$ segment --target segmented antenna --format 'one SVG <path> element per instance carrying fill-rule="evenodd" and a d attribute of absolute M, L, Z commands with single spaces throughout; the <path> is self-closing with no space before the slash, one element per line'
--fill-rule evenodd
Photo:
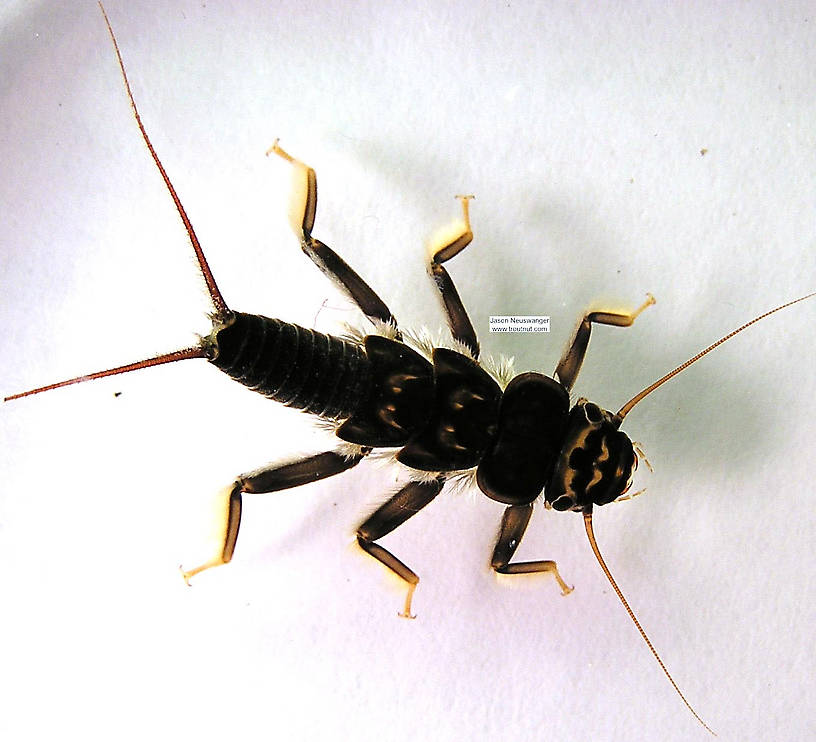
<path fill-rule="evenodd" d="M 592 549 L 601 568 L 628 614 L 665 675 L 685 705 L 701 725 L 714 736 L 718 735 L 704 722 L 687 700 L 670 674 L 628 603 L 609 570 L 601 554 L 595 538 L 592 523 L 592 513 L 591 507 L 583 513 L 586 532 Z"/>
<path fill-rule="evenodd" d="M 779 311 L 810 298 L 816 296 L 816 291 L 781 305 L 762 314 L 729 333 L 670 372 L 643 390 L 625 404 L 617 413 L 617 417 L 621 420 L 627 415 L 636 404 L 667 381 L 681 372 L 689 366 L 734 336 L 763 319 Z"/>

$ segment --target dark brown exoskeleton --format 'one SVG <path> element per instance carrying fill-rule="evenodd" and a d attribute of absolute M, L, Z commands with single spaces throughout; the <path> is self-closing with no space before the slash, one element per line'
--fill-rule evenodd
<path fill-rule="evenodd" d="M 683 702 L 706 729 L 667 671 L 608 570 L 598 548 L 592 528 L 592 509 L 620 499 L 629 488 L 638 461 L 633 444 L 619 428 L 626 414 L 646 395 L 739 331 L 770 314 L 815 294 L 786 303 L 741 326 L 644 390 L 614 414 L 581 398 L 571 409 L 569 395 L 582 365 L 593 323 L 626 327 L 655 299 L 651 298 L 633 312 L 597 311 L 586 313 L 552 377 L 526 372 L 503 384 L 480 364 L 477 336 L 444 264 L 472 242 L 468 196 L 461 196 L 464 226 L 460 233 L 434 250 L 428 267 L 443 301 L 455 348 L 428 348 L 403 336 L 387 305 L 333 250 L 312 236 L 317 202 L 316 173 L 275 144 L 270 151 L 290 162 L 301 181 L 292 224 L 305 254 L 354 301 L 377 329 L 377 334 L 356 338 L 327 335 L 277 319 L 232 311 L 221 296 L 189 219 L 149 139 L 135 105 L 116 40 L 108 23 L 127 94 L 144 140 L 185 225 L 213 304 L 213 331 L 197 346 L 5 397 L 5 401 L 75 383 L 190 358 L 204 358 L 253 391 L 331 422 L 341 443 L 333 450 L 239 476 L 225 490 L 224 544 L 214 559 L 184 572 L 185 581 L 205 569 L 231 561 L 238 536 L 243 494 L 280 491 L 338 474 L 358 464 L 375 449 L 396 449 L 395 459 L 408 469 L 411 480 L 356 529 L 359 546 L 406 582 L 407 594 L 401 616 L 410 617 L 412 596 L 420 578 L 377 541 L 406 521 L 441 493 L 446 480 L 472 475 L 484 495 L 506 506 L 491 561 L 493 570 L 506 574 L 551 572 L 565 595 L 571 591 L 552 560 L 511 562 L 530 520 L 535 502 L 543 497 L 544 507 L 582 513 L 592 550 L 635 625 Z"/>

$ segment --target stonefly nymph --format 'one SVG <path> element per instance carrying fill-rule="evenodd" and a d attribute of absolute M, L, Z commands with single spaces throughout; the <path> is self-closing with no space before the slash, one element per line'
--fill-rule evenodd
<path fill-rule="evenodd" d="M 675 684 L 624 598 L 601 555 L 593 531 L 593 508 L 626 498 L 638 460 L 636 448 L 620 428 L 627 414 L 648 394 L 737 333 L 773 313 L 815 295 L 810 294 L 777 307 L 740 326 L 643 390 L 613 413 L 583 398 L 571 405 L 570 396 L 588 348 L 592 325 L 629 326 L 654 300 L 650 297 L 633 311 L 594 311 L 585 314 L 552 376 L 530 372 L 508 378 L 481 363 L 477 335 L 445 265 L 472 241 L 469 211 L 471 195 L 460 196 L 464 227 L 461 233 L 435 247 L 428 267 L 443 302 L 453 341 L 452 347 L 430 347 L 403 333 L 391 311 L 363 279 L 330 248 L 314 236 L 317 201 L 316 172 L 275 144 L 269 152 L 287 161 L 301 180 L 291 223 L 304 252 L 371 319 L 371 333 L 352 337 L 323 334 L 285 321 L 232 310 L 222 297 L 192 226 L 139 117 L 115 38 L 110 30 L 128 96 L 144 140 L 185 225 L 212 303 L 212 331 L 195 346 L 5 397 L 6 401 L 76 383 L 191 358 L 204 358 L 247 387 L 271 399 L 308 412 L 333 426 L 337 447 L 300 460 L 239 475 L 225 490 L 223 547 L 213 559 L 184 571 L 185 579 L 232 559 L 239 532 L 243 495 L 281 490 L 339 474 L 355 466 L 378 449 L 390 449 L 412 479 L 359 526 L 356 533 L 359 547 L 404 581 L 407 593 L 400 615 L 412 618 L 412 597 L 420 578 L 408 565 L 377 542 L 441 494 L 447 481 L 470 479 L 485 496 L 506 506 L 491 559 L 492 569 L 503 574 L 550 572 L 565 595 L 571 590 L 551 560 L 512 562 L 537 502 L 549 509 L 581 513 L 591 547 L 603 571 L 667 677 L 695 717 L 705 726 Z"/>

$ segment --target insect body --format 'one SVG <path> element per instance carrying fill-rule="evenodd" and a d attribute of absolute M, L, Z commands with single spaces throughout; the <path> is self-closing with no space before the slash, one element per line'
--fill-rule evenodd
<path fill-rule="evenodd" d="M 629 488 L 638 460 L 631 440 L 619 429 L 626 414 L 646 395 L 733 335 L 764 317 L 808 296 L 780 306 L 740 327 L 650 386 L 613 414 L 582 398 L 570 408 L 570 394 L 588 348 L 592 324 L 628 327 L 654 300 L 651 296 L 634 312 L 594 311 L 584 315 L 552 378 L 538 373 L 521 373 L 504 386 L 480 364 L 477 335 L 444 264 L 463 250 L 473 239 L 469 218 L 469 196 L 461 196 L 464 230 L 434 250 L 428 269 L 442 298 L 455 347 L 426 349 L 404 337 L 387 305 L 334 251 L 313 236 L 317 202 L 316 172 L 276 145 L 269 151 L 289 162 L 302 182 L 291 223 L 307 256 L 352 299 L 378 331 L 360 338 L 330 336 L 280 320 L 230 310 L 220 293 L 191 224 L 140 120 L 114 36 L 110 31 L 125 85 L 139 128 L 184 223 L 213 304 L 213 330 L 196 346 L 7 397 L 5 401 L 67 385 L 190 358 L 205 358 L 234 379 L 269 398 L 332 422 L 339 442 L 336 448 L 290 463 L 269 466 L 237 477 L 226 489 L 223 544 L 212 560 L 183 572 L 185 579 L 231 560 L 237 542 L 244 494 L 274 492 L 335 475 L 354 467 L 376 449 L 395 449 L 395 459 L 408 469 L 411 480 L 366 519 L 356 531 L 360 547 L 403 580 L 408 588 L 401 616 L 411 617 L 412 597 L 419 579 L 412 569 L 377 542 L 437 497 L 449 479 L 470 473 L 484 495 L 506 506 L 491 559 L 492 569 L 503 574 L 550 572 L 565 595 L 571 591 L 552 560 L 512 562 L 538 499 L 551 509 L 581 512 L 592 548 L 606 575 L 670 682 L 700 723 L 653 648 L 603 561 L 592 530 L 592 508 L 618 500 Z"/>

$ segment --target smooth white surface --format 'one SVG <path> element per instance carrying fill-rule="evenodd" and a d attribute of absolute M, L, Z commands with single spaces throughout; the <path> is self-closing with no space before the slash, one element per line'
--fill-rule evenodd
<path fill-rule="evenodd" d="M 321 195 L 315 234 L 340 252 L 381 294 L 404 325 L 441 325 L 441 313 L 423 268 L 424 240 L 460 214 L 454 194 L 473 191 L 474 244 L 449 266 L 488 353 L 515 355 L 518 370 L 552 371 L 579 315 L 592 302 L 635 307 L 649 290 L 659 300 L 629 330 L 597 329 L 575 392 L 614 410 L 644 386 L 745 320 L 816 288 L 814 221 L 816 20 L 808 3 L 418 3 L 111 2 L 107 5 L 145 122 L 200 235 L 221 290 L 233 307 L 312 325 L 329 332 L 355 316 L 299 251 L 286 222 L 288 167 L 263 155 L 275 138 L 317 169 Z M 306 417 L 254 397 L 201 362 L 192 361 L 7 404 L 0 407 L 0 628 L 0 731 L 5 739 L 257 739 L 686 740 L 706 737 L 664 679 L 597 568 L 577 516 L 537 511 L 518 556 L 555 559 L 576 592 L 564 599 L 546 578 L 499 583 L 486 568 L 502 509 L 485 498 L 447 494 L 384 542 L 421 574 L 413 622 L 396 619 L 403 593 L 351 546 L 354 527 L 394 484 L 393 475 L 370 464 L 299 491 L 247 499 L 235 562 L 184 586 L 175 565 L 196 563 L 213 495 L 236 474 L 278 458 L 325 447 Z M 597 511 L 596 531 L 607 560 L 680 687 L 722 739 L 804 739 L 814 736 L 813 446 L 816 387 L 813 300 L 752 328 L 642 403 L 624 425 L 657 470 L 638 479 L 647 495 Z M 0 96 L 1 391 L 5 394 L 184 346 L 207 329 L 205 300 L 181 226 L 133 123 L 102 17 L 94 2 L 11 5 L 1 16 Z M 503 336 L 486 332 L 489 314 L 550 314 L 551 335 Z"/>

